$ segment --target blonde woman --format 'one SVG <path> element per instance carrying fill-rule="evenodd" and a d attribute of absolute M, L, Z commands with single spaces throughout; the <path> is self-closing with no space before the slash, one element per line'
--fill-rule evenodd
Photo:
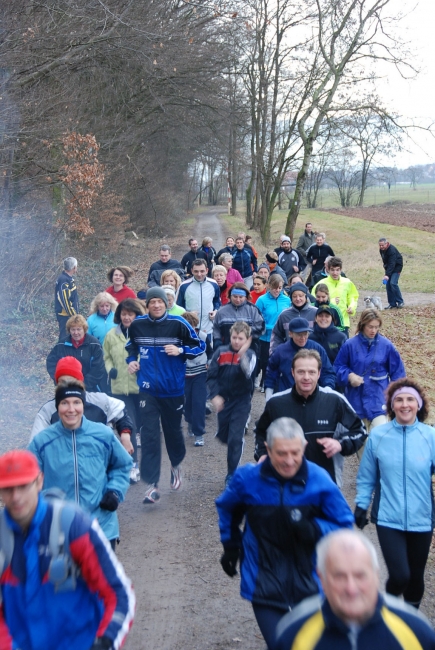
<path fill-rule="evenodd" d="M 172 286 L 175 292 L 176 296 L 177 296 L 179 288 L 181 284 L 181 277 L 177 274 L 175 270 L 168 269 L 164 271 L 161 275 L 160 282 L 160 286 L 168 285 Z"/>
<path fill-rule="evenodd" d="M 107 332 L 115 326 L 114 319 L 114 313 L 118 303 L 108 292 L 100 292 L 93 300 L 90 307 L 90 314 L 87 320 L 89 334 L 96 337 L 102 345 Z"/>

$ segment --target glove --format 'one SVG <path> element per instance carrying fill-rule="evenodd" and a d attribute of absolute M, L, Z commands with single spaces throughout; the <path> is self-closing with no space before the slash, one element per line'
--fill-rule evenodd
<path fill-rule="evenodd" d="M 240 553 L 238 548 L 231 548 L 229 549 L 225 549 L 223 554 L 220 560 L 220 562 L 224 571 L 229 577 L 234 577 L 238 573 L 236 568 Z"/>
<path fill-rule="evenodd" d="M 354 513 L 355 523 L 358 528 L 362 530 L 369 522 L 368 518 L 367 517 L 367 509 L 364 509 L 358 506 L 356 506 Z"/>
<path fill-rule="evenodd" d="M 99 504 L 100 508 L 113 512 L 118 508 L 119 503 L 119 499 L 116 493 L 112 491 L 107 491 L 103 496 Z"/>
<path fill-rule="evenodd" d="M 360 376 L 355 373 L 351 372 L 348 376 L 348 380 L 351 386 L 353 387 L 357 387 L 363 384 L 364 382 L 364 378 Z"/>
<path fill-rule="evenodd" d="M 102 636 L 96 639 L 90 649 L 91 650 L 113 650 L 113 644 L 112 640 L 107 637 Z"/>
<path fill-rule="evenodd" d="M 118 371 L 117 368 L 113 367 L 112 367 L 109 372 L 109 378 L 112 379 L 116 379 L 118 375 Z"/>
<path fill-rule="evenodd" d="M 293 527 L 294 535 L 299 542 L 307 544 L 315 544 L 320 537 L 320 531 L 314 521 L 309 519 L 303 518 L 299 521 L 293 523 Z"/>

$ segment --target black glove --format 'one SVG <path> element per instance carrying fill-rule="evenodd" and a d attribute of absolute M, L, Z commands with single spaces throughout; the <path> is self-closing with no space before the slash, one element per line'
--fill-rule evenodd
<path fill-rule="evenodd" d="M 112 491 L 107 491 L 103 496 L 99 504 L 100 508 L 113 512 L 118 508 L 119 503 L 119 499 L 116 493 Z"/>
<path fill-rule="evenodd" d="M 102 636 L 96 639 L 90 649 L 91 650 L 112 650 L 113 648 L 113 644 L 112 640 L 107 637 Z"/>
<path fill-rule="evenodd" d="M 293 529 L 294 535 L 299 542 L 309 544 L 315 544 L 319 540 L 320 536 L 320 531 L 318 527 L 314 521 L 306 518 L 302 518 L 302 519 L 293 523 Z"/>
<path fill-rule="evenodd" d="M 224 549 L 224 553 L 221 557 L 220 562 L 224 571 L 229 577 L 233 577 L 238 574 L 236 568 L 239 557 L 240 552 L 238 548 L 230 548 L 228 549 Z"/>
<path fill-rule="evenodd" d="M 118 375 L 118 371 L 117 368 L 113 367 L 112 367 L 109 372 L 109 378 L 112 379 L 116 379 Z"/>
<path fill-rule="evenodd" d="M 367 517 L 367 509 L 364 509 L 358 506 L 356 506 L 354 513 L 355 523 L 358 528 L 362 530 L 369 522 L 368 518 Z"/>

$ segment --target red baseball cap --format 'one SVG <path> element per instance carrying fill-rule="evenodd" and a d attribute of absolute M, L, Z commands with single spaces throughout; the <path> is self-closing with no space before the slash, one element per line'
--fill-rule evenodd
<path fill-rule="evenodd" d="M 73 377 L 80 381 L 84 381 L 84 378 L 82 370 L 82 365 L 80 361 L 74 357 L 70 356 L 67 356 L 60 359 L 57 364 L 54 379 L 57 384 L 60 376 L 67 375 Z"/>
<path fill-rule="evenodd" d="M 12 450 L 0 456 L 0 488 L 5 488 L 28 484 L 33 482 L 37 478 L 41 471 L 36 458 L 32 453 L 26 450 Z"/>

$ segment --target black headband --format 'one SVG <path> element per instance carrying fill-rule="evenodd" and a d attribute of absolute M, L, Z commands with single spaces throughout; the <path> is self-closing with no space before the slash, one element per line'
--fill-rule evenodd
<path fill-rule="evenodd" d="M 56 408 L 57 410 L 61 401 L 67 398 L 72 397 L 78 398 L 85 404 L 85 391 L 78 386 L 61 386 L 56 390 L 55 399 Z"/>

